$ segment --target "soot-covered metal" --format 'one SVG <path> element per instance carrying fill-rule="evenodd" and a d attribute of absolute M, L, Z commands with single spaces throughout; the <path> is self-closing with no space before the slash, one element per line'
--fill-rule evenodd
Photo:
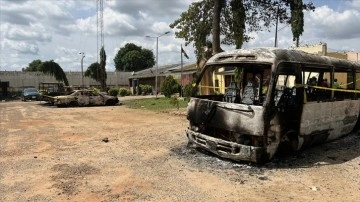
<path fill-rule="evenodd" d="M 333 59 L 292 50 L 268 48 L 259 48 L 247 50 L 237 50 L 218 54 L 209 59 L 202 71 L 196 84 L 201 95 L 195 96 L 190 99 L 187 109 L 187 118 L 189 122 L 189 127 L 186 131 L 189 142 L 195 146 L 206 150 L 221 157 L 239 161 L 248 161 L 260 163 L 270 160 L 277 151 L 296 151 L 308 146 L 332 140 L 349 133 L 360 124 L 359 118 L 360 102 L 356 99 L 346 99 L 339 101 L 327 99 L 307 102 L 307 92 L 309 88 L 306 84 L 304 79 L 305 71 L 313 71 L 313 69 L 320 71 L 320 75 L 324 75 L 321 71 L 328 69 L 333 70 L 334 65 L 341 64 L 345 68 L 351 67 L 355 71 L 360 71 L 360 66 L 344 60 Z"/>

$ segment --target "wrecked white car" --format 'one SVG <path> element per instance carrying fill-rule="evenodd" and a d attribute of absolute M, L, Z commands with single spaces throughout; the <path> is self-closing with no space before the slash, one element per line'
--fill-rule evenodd
<path fill-rule="evenodd" d="M 53 97 L 54 106 L 55 105 L 59 107 L 74 106 L 92 106 L 111 105 L 115 105 L 120 102 L 119 101 L 117 97 L 104 94 L 96 92 L 92 90 L 75 90 L 75 91 L 68 95 L 60 96 Z"/>

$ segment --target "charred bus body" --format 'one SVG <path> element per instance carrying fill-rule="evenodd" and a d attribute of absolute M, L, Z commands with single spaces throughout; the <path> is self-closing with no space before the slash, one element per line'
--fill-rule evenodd
<path fill-rule="evenodd" d="M 296 151 L 311 145 L 336 139 L 359 128 L 360 97 L 356 89 L 360 89 L 360 82 L 356 82 L 360 77 L 360 64 L 350 61 L 315 55 L 293 50 L 270 48 L 256 48 L 258 49 L 238 50 L 217 54 L 208 60 L 201 73 L 196 85 L 199 90 L 199 95 L 192 97 L 188 104 L 187 115 L 190 125 L 186 132 L 189 142 L 198 147 L 209 151 L 221 157 L 239 161 L 263 162 L 268 161 L 273 157 L 275 153 L 289 150 Z M 341 85 L 335 84 L 335 80 L 342 80 Z M 323 84 L 328 81 L 327 86 Z"/>

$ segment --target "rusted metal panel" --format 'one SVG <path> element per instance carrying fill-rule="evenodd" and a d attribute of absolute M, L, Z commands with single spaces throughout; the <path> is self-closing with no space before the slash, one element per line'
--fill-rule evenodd
<path fill-rule="evenodd" d="M 64 96 L 59 96 L 53 97 L 54 103 L 55 105 L 60 106 L 75 106 L 100 105 L 114 105 L 118 103 L 119 101 L 117 97 L 107 95 L 98 93 L 91 90 L 77 90 L 72 93 L 72 94 Z"/>
<path fill-rule="evenodd" d="M 263 129 L 264 127 L 262 118 L 263 110 L 262 106 L 251 106 L 240 104 L 228 103 L 192 98 L 188 104 L 188 118 L 191 122 L 198 123 L 202 123 L 204 118 L 208 114 L 207 110 L 213 107 L 217 109 L 212 116 L 208 124 L 214 127 L 234 132 L 246 134 L 259 136 L 263 135 Z"/>
<path fill-rule="evenodd" d="M 300 132 L 301 135 L 308 135 L 314 132 L 315 131 L 320 131 L 329 130 L 331 127 L 331 123 L 332 115 L 331 111 L 332 103 L 330 102 L 320 102 L 322 103 L 314 102 L 311 102 L 304 104 L 302 117 L 301 121 Z"/>
<path fill-rule="evenodd" d="M 360 104 L 358 100 L 343 100 L 345 101 L 327 102 L 312 102 L 304 104 L 301 123 L 300 132 L 301 136 L 311 135 L 319 131 L 328 131 L 329 134 L 326 140 L 327 141 L 333 140 L 338 138 L 351 132 L 355 125 L 358 119 L 360 108 Z"/>
<path fill-rule="evenodd" d="M 69 104 L 70 101 L 73 101 L 77 99 L 78 104 L 81 106 L 89 105 L 90 104 L 89 97 L 90 96 L 80 95 L 76 97 L 75 97 L 72 99 L 68 99 L 66 104 Z"/>
<path fill-rule="evenodd" d="M 263 106 L 252 106 L 241 104 L 228 103 L 202 99 L 192 98 L 188 104 L 188 118 L 191 124 L 190 128 L 186 132 L 190 142 L 194 144 L 198 147 L 204 148 L 217 155 L 225 158 L 229 158 L 235 160 L 239 160 L 257 162 L 269 158 L 269 156 L 265 148 L 261 146 L 254 146 L 250 144 L 257 144 L 255 143 L 250 143 L 251 139 L 246 143 L 243 138 L 244 134 L 247 139 L 251 136 L 255 136 L 262 137 L 264 132 L 263 111 Z M 211 133 L 212 129 L 215 133 L 211 135 L 205 133 Z M 270 153 L 276 153 L 271 151 L 270 151 Z"/>
<path fill-rule="evenodd" d="M 187 130 L 186 133 L 191 143 L 193 143 L 197 146 L 207 150 L 221 157 L 241 161 L 262 162 L 260 161 L 266 160 L 266 155 L 264 147 L 257 147 L 244 145 L 233 142 L 221 140 L 221 139 L 206 136 L 200 133 L 195 132 L 191 130 Z"/>

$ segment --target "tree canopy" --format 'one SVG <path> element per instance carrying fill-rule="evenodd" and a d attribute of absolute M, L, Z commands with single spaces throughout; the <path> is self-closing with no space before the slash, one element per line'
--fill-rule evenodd
<path fill-rule="evenodd" d="M 115 66 L 116 70 L 121 71 L 139 71 L 148 68 L 152 67 L 155 63 L 154 55 L 152 51 L 148 49 L 145 49 L 132 43 L 127 43 L 124 47 L 120 48 L 114 59 Z"/>
<path fill-rule="evenodd" d="M 42 63 L 42 61 L 38 59 L 39 60 L 33 60 L 30 64 L 29 62 L 29 66 L 25 68 L 22 69 L 22 71 L 35 72 L 33 71 L 37 72 L 35 71 L 41 71 L 40 68 L 40 67 Z"/>
<path fill-rule="evenodd" d="M 66 75 L 60 65 L 55 62 L 52 60 L 43 62 L 40 60 L 35 60 L 28 64 L 30 65 L 22 70 L 23 71 L 27 71 L 32 72 L 36 71 L 37 72 L 41 72 L 48 75 L 53 76 L 54 76 L 57 81 L 62 81 L 67 87 L 69 84 L 68 80 L 66 76 Z"/>
<path fill-rule="evenodd" d="M 100 63 L 96 62 L 94 63 L 92 63 L 87 69 L 84 73 L 84 76 L 89 77 L 93 79 L 98 82 L 100 82 L 100 75 L 99 77 L 100 73 L 99 74 L 100 70 Z"/>
<path fill-rule="evenodd" d="M 293 35 L 293 41 L 296 41 L 296 47 L 300 46 L 299 45 L 299 39 L 302 34 L 304 30 L 303 28 L 304 24 L 304 15 L 301 8 L 302 6 L 302 0 L 295 0 L 290 4 L 291 14 L 291 27 Z"/>
<path fill-rule="evenodd" d="M 101 85 L 101 89 L 102 91 L 106 91 L 106 83 L 107 75 L 105 65 L 106 67 L 106 55 L 105 50 L 103 45 L 100 51 L 100 66 L 99 77 L 100 81 L 99 81 Z"/>
<path fill-rule="evenodd" d="M 241 48 L 242 44 L 253 38 L 248 33 L 267 30 L 275 24 L 278 19 L 280 23 L 290 24 L 293 21 L 294 30 L 293 28 L 294 38 L 298 38 L 302 34 L 303 28 L 303 20 L 300 20 L 303 9 L 310 10 L 316 9 L 311 2 L 303 5 L 302 0 L 203 0 L 192 3 L 187 10 L 181 14 L 179 19 L 176 20 L 169 26 L 178 30 L 175 34 L 177 38 L 183 38 L 185 41 L 185 46 L 193 42 L 195 48 L 195 52 L 199 61 L 204 51 L 203 47 L 207 45 L 208 37 L 212 35 L 213 38 L 212 43 L 213 54 L 221 51 L 220 44 L 233 45 L 237 48 Z M 220 41 L 220 35 L 223 36 Z"/>

